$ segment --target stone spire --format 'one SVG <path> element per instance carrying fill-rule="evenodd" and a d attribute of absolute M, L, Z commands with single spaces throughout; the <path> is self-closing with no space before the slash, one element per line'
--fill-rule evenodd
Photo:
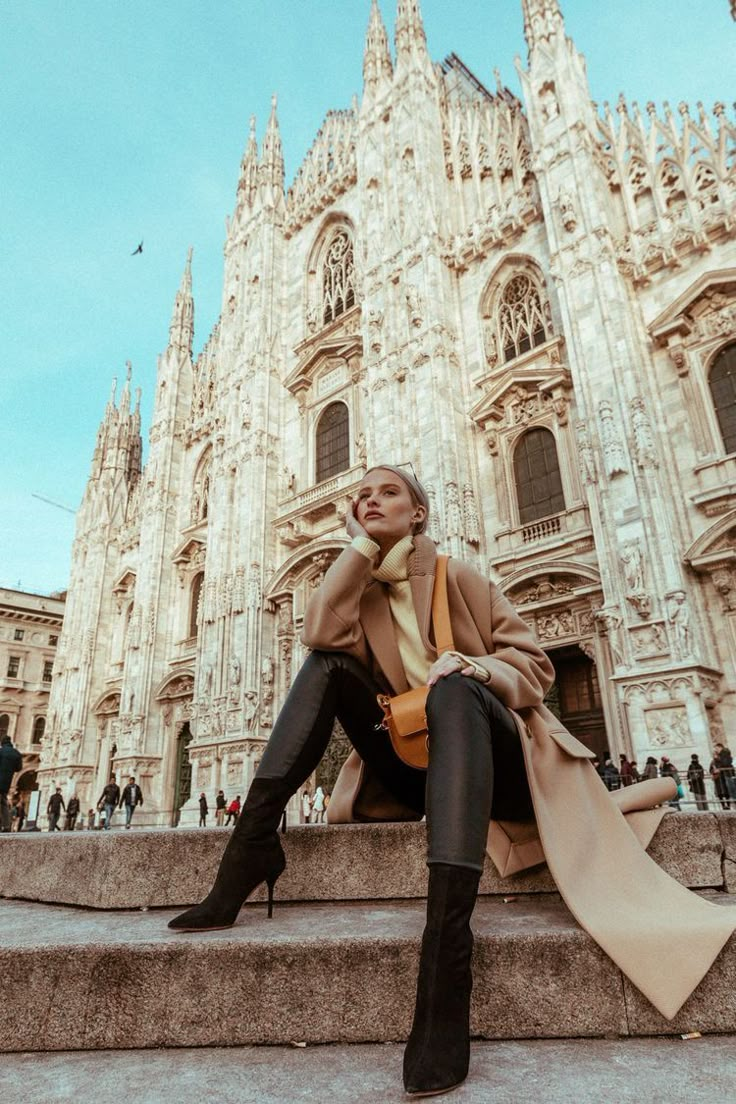
<path fill-rule="evenodd" d="M 397 16 L 395 27 L 395 41 L 397 61 L 406 61 L 412 54 L 428 62 L 427 42 L 420 7 L 419 0 L 398 0 Z"/>
<path fill-rule="evenodd" d="M 238 206 L 245 204 L 252 206 L 257 188 L 258 176 L 258 147 L 256 137 L 256 116 L 251 114 L 249 137 L 241 164 L 240 175 L 237 193 L 237 202 Z"/>
<path fill-rule="evenodd" d="M 259 168 L 260 181 L 283 193 L 285 173 L 282 144 L 277 115 L 277 96 L 273 94 L 271 112 L 263 145 L 262 157 Z"/>
<path fill-rule="evenodd" d="M 191 267 L 193 250 L 190 246 L 179 289 L 176 295 L 169 330 L 169 344 L 179 348 L 191 355 L 193 339 L 194 321 L 194 306 L 192 292 L 192 282 Z"/>
<path fill-rule="evenodd" d="M 140 390 L 136 389 L 136 407 L 130 413 L 132 366 L 129 360 L 126 364 L 126 379 L 121 393 L 119 405 L 116 405 L 117 378 L 113 379 L 111 393 L 98 431 L 91 472 L 91 481 L 97 480 L 104 470 L 122 474 L 130 481 L 140 475 L 142 446 L 140 435 Z"/>
<path fill-rule="evenodd" d="M 522 0 L 522 5 L 524 21 L 524 32 L 530 54 L 541 42 L 547 42 L 559 33 L 564 36 L 565 30 L 563 17 L 558 0 Z"/>
<path fill-rule="evenodd" d="M 363 71 L 365 88 L 372 90 L 385 79 L 391 80 L 393 72 L 393 66 L 390 52 L 388 36 L 377 0 L 372 0 L 364 54 Z"/>

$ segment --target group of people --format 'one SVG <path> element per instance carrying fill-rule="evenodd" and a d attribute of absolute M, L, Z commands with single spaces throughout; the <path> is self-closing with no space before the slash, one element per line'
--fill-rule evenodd
<path fill-rule="evenodd" d="M 301 797 L 301 815 L 303 823 L 324 823 L 330 800 L 331 794 L 323 790 L 322 786 L 318 785 L 312 796 L 307 788 L 303 790 Z"/>
<path fill-rule="evenodd" d="M 722 809 L 736 808 L 736 774 L 731 751 L 721 743 L 716 743 L 707 773 L 697 754 L 692 754 L 685 776 L 689 790 L 698 810 L 708 811 L 709 805 L 706 789 L 706 776 L 713 780 L 716 798 Z M 677 796 L 669 803 L 673 808 L 680 809 L 680 802 L 686 795 L 679 771 L 668 756 L 662 756 L 658 764 L 655 756 L 648 756 L 643 769 L 639 770 L 636 760 L 629 760 L 623 753 L 619 757 L 619 766 L 615 765 L 608 752 L 604 752 L 602 764 L 599 759 L 594 760 L 594 766 L 609 790 L 615 790 L 641 781 L 659 777 L 672 777 L 677 787 Z"/>
<path fill-rule="evenodd" d="M 300 810 L 302 822 L 306 824 L 324 822 L 331 795 L 323 790 L 322 786 L 318 785 L 313 795 L 305 788 L 300 799 Z M 228 802 L 221 788 L 215 797 L 215 826 L 229 826 L 236 823 L 240 814 L 242 806 L 240 794 Z M 199 827 L 206 827 L 209 813 L 209 806 L 205 792 L 201 792 L 199 798 Z"/>
<path fill-rule="evenodd" d="M 143 805 L 143 796 L 141 788 L 137 783 L 134 776 L 130 776 L 122 794 L 114 773 L 104 788 L 96 806 L 101 822 L 99 826 L 107 830 L 111 828 L 114 815 L 117 809 L 125 808 L 125 828 L 130 829 L 134 812 L 139 805 Z M 65 804 L 62 788 L 58 786 L 50 797 L 47 806 L 48 828 L 50 832 L 61 830 L 59 824 L 62 812 L 65 812 L 64 830 L 71 831 L 75 829 L 80 810 L 80 801 L 74 793 Z M 96 825 L 96 809 L 89 809 L 87 816 L 87 829 L 93 829 Z"/>

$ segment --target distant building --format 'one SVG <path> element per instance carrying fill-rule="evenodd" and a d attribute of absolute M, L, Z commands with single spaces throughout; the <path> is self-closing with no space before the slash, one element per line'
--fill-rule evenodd
<path fill-rule="evenodd" d="M 48 704 L 52 683 L 53 669 L 64 616 L 65 593 L 46 596 L 0 588 L 0 736 L 8 734 L 23 756 L 23 770 L 13 779 L 10 794 L 17 789 L 26 793 L 37 788 L 37 774 L 42 741 L 47 727 Z"/>
<path fill-rule="evenodd" d="M 367 464 L 412 461 L 431 498 L 430 534 L 444 549 L 493 575 L 547 650 L 558 674 L 550 703 L 570 729 L 599 753 L 668 756 L 684 767 L 694 751 L 707 763 L 713 741 L 736 733 L 736 132 L 723 104 L 706 111 L 592 103 L 583 56 L 567 36 L 557 0 L 522 0 L 529 59 L 521 74 L 523 103 L 498 83 L 492 92 L 452 54 L 441 65 L 430 60 L 417 0 L 399 0 L 393 54 L 377 3 L 371 4 L 361 103 L 328 114 L 288 192 L 275 101 L 260 151 L 251 125 L 226 238 L 221 318 L 195 359 L 190 257 L 175 301 L 166 351 L 160 357 L 147 463 L 141 464 L 140 416 L 126 381 L 119 403 L 113 392 L 101 423 L 74 543 L 69 597 L 40 775 L 44 787 L 77 785 L 84 804 L 97 797 L 111 769 L 142 781 L 148 823 L 196 822 L 198 793 L 245 793 L 303 651 L 299 638 L 306 600 L 346 542 L 344 516 Z"/>

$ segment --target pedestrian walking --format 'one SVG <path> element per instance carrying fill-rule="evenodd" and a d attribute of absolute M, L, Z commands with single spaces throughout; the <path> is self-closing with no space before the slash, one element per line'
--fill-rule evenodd
<path fill-rule="evenodd" d="M 80 801 L 74 793 L 68 803 L 66 808 L 65 831 L 73 831 L 75 827 L 76 821 L 80 808 Z"/>
<path fill-rule="evenodd" d="M 123 791 L 122 796 L 120 800 L 119 807 L 125 806 L 126 819 L 125 824 L 126 829 L 130 829 L 133 814 L 138 805 L 143 805 L 143 795 L 140 787 L 136 782 L 134 776 L 130 776 L 127 784 Z"/>
<path fill-rule="evenodd" d="M 120 800 L 120 789 L 116 782 L 116 776 L 112 773 L 110 780 L 104 788 L 97 804 L 97 810 L 104 811 L 105 817 L 104 829 L 108 831 L 111 826 L 112 818 Z"/>
<path fill-rule="evenodd" d="M 632 769 L 632 765 L 628 760 L 625 754 L 620 754 L 620 763 L 619 768 L 620 782 L 622 787 L 627 787 L 633 784 L 634 780 Z"/>
<path fill-rule="evenodd" d="M 95 809 L 89 809 L 87 816 L 87 830 L 93 830 L 95 826 Z"/>
<path fill-rule="evenodd" d="M 632 783 L 637 783 L 641 780 L 641 776 L 639 772 L 636 760 L 632 759 L 629 764 L 631 769 Z"/>
<path fill-rule="evenodd" d="M 58 825 L 61 813 L 65 808 L 61 787 L 57 786 L 54 794 L 51 795 L 47 806 L 47 814 L 49 818 L 48 830 L 51 832 L 59 830 Z"/>
<path fill-rule="evenodd" d="M 206 827 L 206 823 L 208 812 L 208 806 L 205 792 L 201 792 L 199 799 L 199 827 Z"/>
<path fill-rule="evenodd" d="M 8 794 L 13 777 L 22 767 L 22 756 L 12 744 L 11 737 L 5 733 L 0 741 L 0 832 L 11 832 L 12 821 L 8 799 Z"/>
<path fill-rule="evenodd" d="M 695 798 L 697 809 L 703 811 L 708 810 L 708 802 L 706 797 L 705 778 L 705 772 L 704 768 L 700 762 L 697 754 L 692 754 L 690 764 L 687 771 L 687 778 L 690 790 Z"/>
<path fill-rule="evenodd" d="M 230 825 L 231 819 L 232 819 L 234 825 L 237 821 L 241 807 L 241 800 L 240 795 L 237 795 L 235 799 L 233 799 L 227 809 L 227 818 L 225 824 L 226 827 Z"/>
<path fill-rule="evenodd" d="M 733 759 L 730 749 L 719 742 L 714 745 L 714 756 L 710 766 L 710 772 L 716 784 L 716 791 L 723 809 L 730 809 L 733 803 L 736 807 L 736 778 L 734 770 Z"/>
<path fill-rule="evenodd" d="M 653 756 L 647 757 L 642 777 L 643 780 L 656 779 L 658 776 L 657 760 Z"/>
<path fill-rule="evenodd" d="M 609 791 L 618 790 L 621 786 L 621 778 L 617 769 L 610 757 L 606 756 L 603 769 L 601 775 L 605 784 Z"/>
<path fill-rule="evenodd" d="M 216 823 L 217 826 L 223 826 L 226 809 L 226 800 L 223 789 L 220 789 L 216 797 L 215 813 Z"/>

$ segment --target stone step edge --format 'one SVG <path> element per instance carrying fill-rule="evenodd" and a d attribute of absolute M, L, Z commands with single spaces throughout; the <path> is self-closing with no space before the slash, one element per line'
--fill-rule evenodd
<path fill-rule="evenodd" d="M 0 836 L 0 896 L 101 909 L 184 906 L 199 901 L 211 885 L 229 835 L 225 829 L 133 830 L 129 832 L 91 833 L 21 837 Z M 277 893 L 283 900 L 372 900 L 423 897 L 426 893 L 426 830 L 423 824 L 386 823 L 366 825 L 296 827 L 282 836 L 288 866 L 277 886 Z M 719 814 L 673 813 L 666 815 L 649 848 L 649 854 L 665 871 L 690 888 L 717 888 L 736 893 L 736 812 Z M 508 878 L 500 878 L 489 859 L 481 883 L 481 893 L 503 896 L 521 893 L 548 893 L 557 890 L 545 865 Z M 262 889 L 254 899 L 265 896 Z"/>

